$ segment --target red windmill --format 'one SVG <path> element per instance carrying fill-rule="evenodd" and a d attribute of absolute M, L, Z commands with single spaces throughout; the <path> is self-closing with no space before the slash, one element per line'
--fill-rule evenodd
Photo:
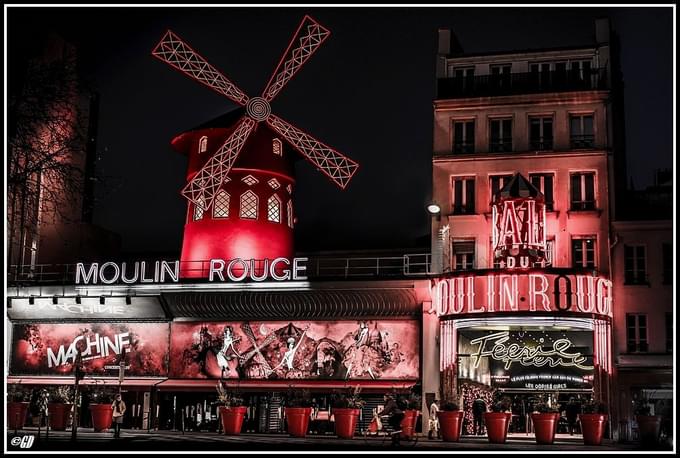
<path fill-rule="evenodd" d="M 233 83 L 171 31 L 167 32 L 152 52 L 154 56 L 238 104 L 240 108 L 210 122 L 175 137 L 172 142 L 173 147 L 189 156 L 187 184 L 181 192 L 190 202 L 181 255 L 183 277 L 204 277 L 211 259 L 258 259 L 293 258 L 293 213 L 292 196 L 294 180 L 291 149 L 281 142 L 281 138 L 341 188 L 345 188 L 359 167 L 356 162 L 271 113 L 270 103 L 328 37 L 330 32 L 310 17 L 305 15 L 261 96 L 250 98 Z M 239 154 L 243 148 L 247 154 Z"/>

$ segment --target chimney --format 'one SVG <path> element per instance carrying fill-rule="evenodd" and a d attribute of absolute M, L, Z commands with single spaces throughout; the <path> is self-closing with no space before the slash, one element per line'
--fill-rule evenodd
<path fill-rule="evenodd" d="M 595 22 L 595 27 L 596 43 L 601 46 L 609 44 L 610 40 L 610 23 L 609 18 L 598 18 Z"/>
<path fill-rule="evenodd" d="M 437 78 L 447 78 L 447 63 L 446 61 L 448 56 L 463 54 L 463 50 L 457 37 L 449 28 L 439 28 L 438 33 L 437 69 Z"/>
<path fill-rule="evenodd" d="M 451 30 L 446 28 L 440 28 L 438 31 L 439 36 L 438 49 L 438 55 L 442 55 L 446 56 L 450 54 L 451 50 Z"/>

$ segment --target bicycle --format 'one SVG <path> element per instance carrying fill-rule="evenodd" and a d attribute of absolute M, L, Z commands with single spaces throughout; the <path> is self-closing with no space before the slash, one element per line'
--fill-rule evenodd
<path fill-rule="evenodd" d="M 415 420 L 411 426 L 408 426 L 407 416 L 402 419 L 399 430 L 395 430 L 389 423 L 389 416 L 385 416 L 375 415 L 369 427 L 363 433 L 364 441 L 366 445 L 375 445 L 378 443 L 383 447 L 393 444 L 393 436 L 399 433 L 399 440 L 395 443 L 402 447 L 415 447 L 418 441 L 418 435 L 415 431 Z"/>

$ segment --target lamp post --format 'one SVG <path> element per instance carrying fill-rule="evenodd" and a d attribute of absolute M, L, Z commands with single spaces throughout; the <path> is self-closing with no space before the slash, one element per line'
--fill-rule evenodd
<path fill-rule="evenodd" d="M 74 373 L 75 379 L 73 413 L 72 428 L 71 440 L 76 442 L 77 436 L 78 414 L 79 383 L 82 378 L 84 374 L 82 368 L 82 354 L 79 348 L 74 364 Z"/>
<path fill-rule="evenodd" d="M 441 214 L 441 207 L 436 202 L 432 202 L 427 206 L 427 210 L 431 217 L 431 228 L 432 240 L 430 273 L 441 273 L 443 269 L 443 262 L 444 254 L 442 246 L 439 239 L 439 225 Z"/>

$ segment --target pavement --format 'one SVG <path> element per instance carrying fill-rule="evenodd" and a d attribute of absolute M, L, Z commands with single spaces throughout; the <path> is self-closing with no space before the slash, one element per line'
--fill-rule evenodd
<path fill-rule="evenodd" d="M 517 452 L 526 451 L 557 452 L 573 452 L 596 451 L 600 453 L 614 453 L 643 451 L 638 444 L 622 444 L 604 440 L 602 446 L 585 446 L 579 436 L 558 435 L 553 445 L 537 445 L 533 436 L 510 435 L 506 444 L 490 444 L 486 437 L 464 436 L 456 443 L 427 439 L 426 435 L 419 435 L 417 442 L 403 442 L 399 447 L 394 447 L 382 437 L 368 437 L 356 436 L 352 439 L 341 439 L 334 435 L 309 435 L 304 438 L 297 438 L 284 434 L 261 434 L 245 433 L 238 436 L 226 436 L 213 432 L 152 431 L 140 430 L 122 430 L 121 438 L 113 438 L 113 432 L 95 432 L 90 428 L 79 428 L 76 442 L 71 442 L 71 431 L 50 431 L 47 438 L 43 427 L 38 438 L 38 428 L 26 428 L 15 433 L 8 432 L 7 452 L 36 451 L 94 451 L 109 452 L 138 450 L 143 451 L 197 451 L 248 452 L 282 450 L 314 453 L 320 451 L 384 451 L 390 453 L 443 453 L 461 451 Z"/>

